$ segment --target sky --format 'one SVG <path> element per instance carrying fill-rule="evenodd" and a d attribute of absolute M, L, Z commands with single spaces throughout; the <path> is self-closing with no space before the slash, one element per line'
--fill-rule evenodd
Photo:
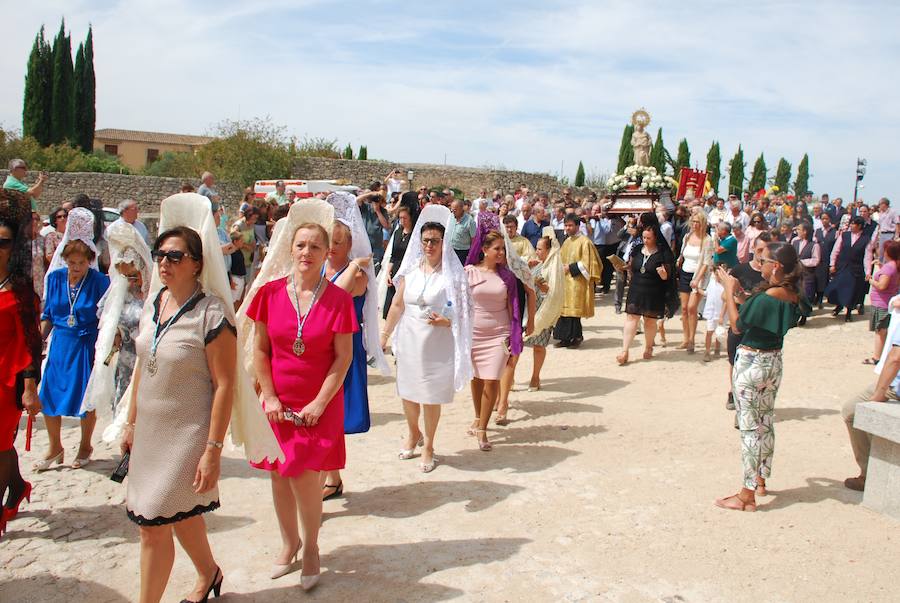
<path fill-rule="evenodd" d="M 752 3 L 530 0 L 405 2 L 385 0 L 331 2 L 312 0 L 199 1 L 145 0 L 45 0 L 25 8 L 0 0 L 14 20 L 5 27 L 0 78 L 8 84 L 0 100 L 0 125 L 20 129 L 25 69 L 34 36 L 43 23 L 52 37 L 64 16 L 75 47 L 93 24 L 97 89 L 97 128 L 120 128 L 194 134 L 208 133 L 222 120 L 268 117 L 291 135 L 337 139 L 340 145 L 367 145 L 370 158 L 545 172 L 573 177 L 580 160 L 590 176 L 614 172 L 623 127 L 637 108 L 645 107 L 652 116 L 651 135 L 661 126 L 666 147 L 675 156 L 680 138 L 688 139 L 692 163 L 704 168 L 711 141 L 720 141 L 724 169 L 740 143 L 744 150 L 747 178 L 757 156 L 763 152 L 772 178 L 780 156 L 792 163 L 792 181 L 804 152 L 810 156 L 810 189 L 852 199 L 857 157 L 869 161 L 860 197 L 873 201 L 882 196 L 898 197 L 900 121 L 892 108 L 900 94 L 900 2 L 758 1 Z"/>

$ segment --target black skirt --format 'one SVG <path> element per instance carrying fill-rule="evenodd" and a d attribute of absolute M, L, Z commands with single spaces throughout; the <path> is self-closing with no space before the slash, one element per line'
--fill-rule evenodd
<path fill-rule="evenodd" d="M 683 270 L 679 269 L 678 274 L 677 289 L 679 293 L 684 293 L 689 294 L 692 292 L 691 283 L 694 277 L 694 273 L 688 273 Z"/>
<path fill-rule="evenodd" d="M 657 272 L 657 268 L 664 265 L 662 253 L 656 253 L 645 259 L 642 253 L 632 253 L 632 268 L 631 281 L 626 299 L 625 313 L 659 319 L 666 317 L 666 291 L 668 282 L 661 279 Z"/>

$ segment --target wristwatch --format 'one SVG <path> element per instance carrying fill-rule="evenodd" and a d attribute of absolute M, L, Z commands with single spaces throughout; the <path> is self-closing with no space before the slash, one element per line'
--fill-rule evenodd
<path fill-rule="evenodd" d="M 216 447 L 214 448 L 222 449 L 223 447 L 223 442 L 219 441 L 212 440 L 208 440 L 207 442 L 207 446 Z"/>

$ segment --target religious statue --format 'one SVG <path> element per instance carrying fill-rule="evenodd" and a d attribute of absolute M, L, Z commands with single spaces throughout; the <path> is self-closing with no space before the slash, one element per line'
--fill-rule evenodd
<path fill-rule="evenodd" d="M 650 124 L 651 118 L 648 112 L 643 107 L 632 114 L 632 124 L 635 128 L 631 140 L 631 144 L 633 148 L 634 165 L 643 166 L 649 166 L 650 162 L 651 137 L 644 129 Z"/>

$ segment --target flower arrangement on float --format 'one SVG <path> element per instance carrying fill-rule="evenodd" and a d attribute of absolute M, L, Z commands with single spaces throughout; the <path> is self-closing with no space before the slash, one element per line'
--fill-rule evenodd
<path fill-rule="evenodd" d="M 652 192 L 658 192 L 664 189 L 676 187 L 678 183 L 673 178 L 664 175 L 660 175 L 654 167 L 650 166 L 645 166 L 633 165 L 626 168 L 622 174 L 612 176 L 607 182 L 607 186 L 612 193 L 617 193 L 627 189 L 642 189 Z"/>

